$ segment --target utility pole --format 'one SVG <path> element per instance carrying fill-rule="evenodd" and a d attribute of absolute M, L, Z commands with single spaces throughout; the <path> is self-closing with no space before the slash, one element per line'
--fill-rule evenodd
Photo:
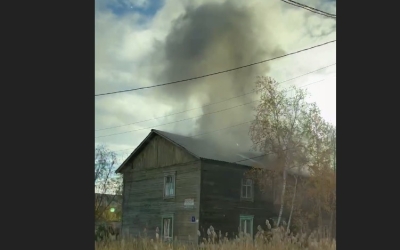
<path fill-rule="evenodd" d="M 331 212 L 331 219 L 330 223 L 331 229 L 331 237 L 335 238 L 336 236 L 335 232 L 336 230 L 336 208 L 335 210 Z M 336 178 L 336 138 L 335 134 L 336 130 L 334 130 L 333 132 L 332 130 L 332 135 L 333 151 L 334 149 L 333 155 L 334 159 L 333 160 L 333 166 L 335 178 Z"/>
<path fill-rule="evenodd" d="M 336 130 L 332 131 L 332 136 L 333 152 L 333 166 L 334 172 L 336 175 L 336 144 L 335 131 Z"/>
<path fill-rule="evenodd" d="M 335 135 L 333 139 L 334 147 L 334 160 L 333 158 L 334 162 L 334 172 L 336 175 L 336 140 Z"/>

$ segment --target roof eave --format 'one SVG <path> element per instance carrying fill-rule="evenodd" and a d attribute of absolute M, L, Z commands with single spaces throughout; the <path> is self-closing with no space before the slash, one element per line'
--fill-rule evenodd
<path fill-rule="evenodd" d="M 125 166 L 125 165 L 133 156 L 136 152 L 138 152 L 143 145 L 150 140 L 151 136 L 154 134 L 153 129 L 146 137 L 135 149 L 124 161 L 117 169 L 115 172 L 116 173 L 121 173 L 121 171 Z"/>

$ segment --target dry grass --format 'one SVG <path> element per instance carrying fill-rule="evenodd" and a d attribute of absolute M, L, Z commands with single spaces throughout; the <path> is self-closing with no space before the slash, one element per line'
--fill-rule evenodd
<path fill-rule="evenodd" d="M 207 239 L 203 239 L 203 242 L 199 245 L 180 243 L 175 241 L 174 243 L 167 243 L 152 239 L 145 238 L 105 242 L 96 242 L 95 250 L 100 250 L 180 250 L 187 250 L 196 249 L 203 250 L 259 250 L 263 249 L 274 250 L 295 250 L 299 249 L 318 250 L 336 250 L 336 241 L 327 239 L 328 238 L 316 239 L 318 238 L 315 234 L 294 236 L 290 235 L 285 235 L 282 230 L 277 229 L 272 233 L 258 232 L 253 241 L 248 237 L 242 235 L 237 237 L 236 239 L 228 240 L 226 237 L 222 236 L 211 237 Z"/>

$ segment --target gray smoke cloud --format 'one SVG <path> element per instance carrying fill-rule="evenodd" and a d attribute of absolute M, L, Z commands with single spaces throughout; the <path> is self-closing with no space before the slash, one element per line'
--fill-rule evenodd
<path fill-rule="evenodd" d="M 96 0 L 95 21 L 96 34 L 95 43 L 95 90 L 96 94 L 154 85 L 169 81 L 180 80 L 231 68 L 273 57 L 282 53 L 279 46 L 289 53 L 331 40 L 336 39 L 336 21 L 279 1 L 265 0 L 176 0 L 162 1 L 162 6 L 152 6 L 147 10 L 127 11 L 123 13 L 115 12 L 115 7 L 120 8 L 120 1 Z M 253 119 L 255 103 L 205 116 L 201 119 L 179 120 L 231 107 L 254 100 L 257 96 L 253 94 L 203 108 L 170 116 L 172 114 L 236 96 L 253 90 L 256 75 L 266 74 L 281 82 L 336 62 L 336 43 L 323 47 L 248 68 L 187 82 L 160 87 L 95 98 L 95 129 L 112 128 L 95 132 L 95 144 L 104 144 L 125 157 L 143 140 L 152 128 L 183 135 L 195 135 L 217 130 Z M 312 96 L 309 101 L 316 101 L 321 108 L 326 118 L 335 123 L 335 81 L 328 73 L 335 73 L 335 67 L 331 67 L 327 72 L 317 72 L 286 83 L 284 88 L 292 85 L 301 86 L 326 78 L 326 81 L 307 86 Z M 222 149 L 240 154 L 252 146 L 247 132 L 249 123 L 239 126 L 197 137 L 213 144 L 208 147 L 210 151 Z M 306 0 L 305 4 L 336 14 L 336 2 L 313 0 Z"/>
<path fill-rule="evenodd" d="M 184 15 L 175 20 L 164 42 L 156 42 L 155 47 L 155 52 L 151 60 L 152 65 L 162 66 L 160 72 L 153 77 L 155 82 L 166 82 L 189 78 L 237 67 L 285 54 L 272 35 L 273 23 L 266 23 L 265 15 L 268 15 L 268 8 L 261 12 L 257 7 L 247 6 L 235 1 L 229 1 L 224 3 L 206 3 L 196 7 L 188 6 Z M 201 106 L 216 102 L 253 91 L 256 76 L 265 74 L 269 72 L 268 62 L 258 65 L 218 75 L 158 88 L 154 90 L 152 98 L 159 100 L 174 107 L 180 107 L 184 110 L 189 100 L 197 100 Z M 247 105 L 203 117 L 197 120 L 196 126 L 192 135 L 199 134 L 231 126 L 252 120 L 254 116 L 253 110 L 257 103 Z M 207 139 L 212 141 L 216 149 L 222 151 L 229 151 L 233 148 L 240 147 L 242 151 L 248 151 L 251 146 L 248 130 L 250 123 L 208 135 Z M 203 108 L 203 114 L 257 100 L 256 94 L 250 94 L 217 105 Z M 172 132 L 179 133 L 178 126 Z"/>

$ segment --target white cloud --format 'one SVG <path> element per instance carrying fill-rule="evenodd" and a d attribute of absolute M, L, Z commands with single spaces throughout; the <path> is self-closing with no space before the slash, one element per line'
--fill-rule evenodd
<path fill-rule="evenodd" d="M 170 0 L 165 2 L 162 8 L 150 19 L 136 12 L 130 12 L 118 17 L 105 7 L 104 3 L 96 3 L 95 26 L 95 94 L 153 85 L 163 82 L 154 82 L 154 76 L 163 70 L 164 66 L 163 61 L 151 57 L 164 51 L 157 51 L 156 43 L 163 44 L 176 18 L 185 14 L 185 5 L 199 6 L 206 2 L 225 2 L 221 1 L 186 1 Z M 247 6 L 254 6 L 254 17 L 265 22 L 258 27 L 265 27 L 269 36 L 265 38 L 264 31 L 254 30 L 260 33 L 259 41 L 268 41 L 272 40 L 288 53 L 331 40 L 336 39 L 335 21 L 286 4 L 279 1 L 251 0 L 235 2 Z M 95 104 L 95 125 L 96 129 L 111 127 L 162 116 L 172 113 L 200 106 L 207 102 L 209 94 L 205 92 L 200 95 L 183 97 L 173 105 L 160 98 L 154 99 L 154 89 L 145 90 L 107 96 L 96 97 Z M 270 62 L 271 69 L 268 74 L 280 82 L 336 62 L 336 43 Z M 329 77 L 327 80 L 309 86 L 308 89 L 311 94 L 310 100 L 317 102 L 320 107 L 325 118 L 331 122 L 336 124 L 336 81 L 335 74 L 327 75 L 337 70 L 334 66 L 318 74 L 312 74 L 287 83 L 287 87 L 292 84 L 300 86 Z M 108 144 L 113 151 L 137 146 L 151 129 L 147 129 L 115 136 L 96 138 L 96 143 Z M 186 113 L 124 127 L 96 132 L 97 136 L 144 128 L 200 115 L 203 110 L 197 109 Z M 176 130 L 185 133 L 191 133 L 197 125 L 196 119 L 186 121 L 157 128 Z M 334 4 L 330 3 L 317 4 L 318 1 L 309 1 L 303 3 L 322 8 L 327 12 L 336 13 L 336 8 Z M 241 102 L 237 99 L 210 107 L 212 111 L 236 105 Z M 143 8 L 149 5 L 149 1 L 126 1 L 124 3 Z M 159 91 L 169 87 L 159 87 Z M 182 79 L 177 74 L 176 79 Z M 253 78 L 248 82 L 254 82 Z M 270 9 L 275 11 L 266 11 Z"/>

